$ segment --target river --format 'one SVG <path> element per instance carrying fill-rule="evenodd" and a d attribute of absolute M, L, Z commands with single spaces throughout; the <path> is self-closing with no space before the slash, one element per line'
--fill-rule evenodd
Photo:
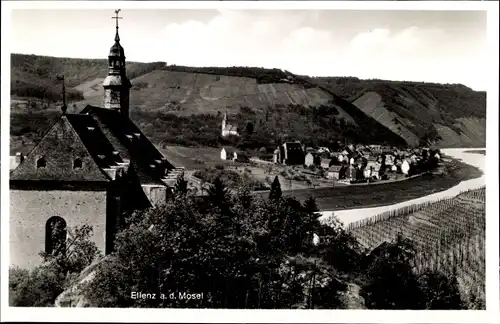
<path fill-rule="evenodd" d="M 322 222 L 335 215 L 344 225 L 376 215 L 381 213 L 414 204 L 418 204 L 431 201 L 435 201 L 439 199 L 452 197 L 464 191 L 478 188 L 486 184 L 486 179 L 484 174 L 486 157 L 485 155 L 476 153 L 468 153 L 465 151 L 476 150 L 486 150 L 483 148 L 474 148 L 466 149 L 461 148 L 457 149 L 441 149 L 441 152 L 450 157 L 476 167 L 484 173 L 481 177 L 460 182 L 459 184 L 446 190 L 418 198 L 390 205 L 377 207 L 353 209 L 336 211 L 321 211 L 322 216 L 318 219 Z"/>

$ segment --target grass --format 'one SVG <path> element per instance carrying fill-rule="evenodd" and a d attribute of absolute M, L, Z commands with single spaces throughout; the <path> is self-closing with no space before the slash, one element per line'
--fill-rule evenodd
<path fill-rule="evenodd" d="M 222 162 L 220 156 L 221 149 L 212 147 L 199 147 L 171 146 L 167 146 L 164 148 L 160 148 L 161 153 L 174 165 L 184 166 L 188 170 L 195 170 L 207 167 L 213 167 L 217 164 Z"/>
<path fill-rule="evenodd" d="M 403 181 L 362 186 L 347 186 L 327 188 L 307 189 L 301 189 L 283 192 L 287 195 L 293 196 L 303 202 L 310 196 L 315 197 L 319 210 L 340 210 L 358 208 L 376 207 L 393 204 L 417 198 L 448 189 L 456 185 L 462 181 L 475 178 L 480 177 L 482 173 L 479 169 L 459 161 L 454 160 L 450 162 L 445 162 L 447 167 L 448 172 L 442 175 L 426 174 L 418 177 Z M 267 194 L 259 193 L 257 195 L 265 196 Z"/>

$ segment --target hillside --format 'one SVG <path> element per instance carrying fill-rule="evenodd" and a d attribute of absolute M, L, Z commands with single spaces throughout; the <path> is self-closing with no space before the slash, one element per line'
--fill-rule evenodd
<path fill-rule="evenodd" d="M 485 147 L 486 111 L 486 93 L 473 90 L 460 84 L 443 84 L 373 80 L 362 80 L 355 78 L 328 77 L 310 79 L 325 88 L 336 93 L 345 98 L 367 114 L 403 138 L 411 145 L 416 145 L 422 140 L 428 140 L 441 147 Z"/>
<path fill-rule="evenodd" d="M 131 97 L 132 117 L 158 145 L 177 144 L 193 146 L 218 146 L 225 143 L 219 136 L 221 114 L 227 111 L 231 124 L 237 124 L 242 134 L 250 123 L 254 130 L 252 138 L 241 138 L 232 144 L 244 146 L 250 143 L 252 147 L 273 146 L 282 140 L 298 139 L 309 145 L 325 145 L 333 140 L 398 145 L 417 145 L 425 141 L 442 147 L 485 146 L 485 96 L 462 86 L 453 86 L 382 81 L 368 81 L 349 78 L 324 78 L 316 79 L 295 75 L 283 70 L 241 67 L 219 68 L 197 68 L 178 66 L 166 66 L 164 62 L 146 63 L 129 62 L 126 70 L 132 83 Z M 13 115 L 22 114 L 12 120 L 22 121 L 27 113 L 44 115 L 44 110 L 56 111 L 61 99 L 60 85 L 54 76 L 65 73 L 68 92 L 69 112 L 77 112 L 87 104 L 101 105 L 103 97 L 102 81 L 107 72 L 106 60 L 72 59 L 12 54 L 11 87 Z M 13 129 L 21 129 L 26 126 L 13 124 Z M 41 130 L 31 128 L 28 133 L 37 133 Z"/>
<path fill-rule="evenodd" d="M 98 80 L 102 81 L 107 74 L 108 66 L 107 59 L 84 59 L 64 58 L 32 55 L 18 54 L 11 54 L 11 94 L 14 98 L 25 99 L 32 98 L 41 101 L 49 106 L 52 102 L 62 100 L 61 93 L 61 82 L 57 80 L 57 75 L 64 74 L 66 82 L 68 101 L 74 101 L 83 100 L 87 94 L 83 89 L 87 87 L 92 87 L 89 83 L 94 83 Z M 131 79 L 149 72 L 166 64 L 163 62 L 145 63 L 127 62 L 127 68 L 128 74 Z"/>

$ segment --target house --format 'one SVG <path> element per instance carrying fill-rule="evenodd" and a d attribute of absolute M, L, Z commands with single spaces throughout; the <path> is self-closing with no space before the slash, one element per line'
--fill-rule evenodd
<path fill-rule="evenodd" d="M 381 164 L 376 160 L 378 159 L 372 158 L 368 159 L 367 158 L 366 168 L 374 167 L 375 166 Z"/>
<path fill-rule="evenodd" d="M 338 166 L 334 165 L 336 166 L 331 166 L 328 170 L 326 174 L 326 178 L 329 179 L 335 179 L 337 180 L 346 178 L 345 177 L 347 168 L 344 166 Z"/>
<path fill-rule="evenodd" d="M 439 153 L 435 153 L 434 155 L 434 159 L 435 157 L 438 161 L 441 160 L 441 157 Z"/>
<path fill-rule="evenodd" d="M 333 163 L 332 159 L 321 159 L 320 164 L 320 166 L 324 169 L 329 169 L 333 164 Z"/>
<path fill-rule="evenodd" d="M 239 136 L 238 130 L 236 125 L 232 125 L 227 123 L 228 122 L 227 111 L 224 115 L 222 123 L 222 131 L 221 135 L 224 137 L 231 135 L 235 136 Z"/>
<path fill-rule="evenodd" d="M 106 255 L 113 251 L 116 234 L 125 223 L 122 215 L 164 203 L 172 193 L 176 181 L 183 173 L 183 169 L 174 166 L 167 160 L 129 117 L 129 99 L 131 84 L 126 75 L 125 53 L 120 41 L 117 28 L 115 39 L 108 56 L 108 74 L 103 82 L 104 94 L 103 107 L 88 105 L 78 113 L 66 113 L 66 107 L 63 103 L 62 113 L 30 152 L 24 157 L 20 157 L 10 174 L 10 194 L 9 233 L 10 265 L 29 269 L 41 264 L 40 251 L 50 254 L 67 251 L 66 243 L 75 226 L 92 225 L 93 231 L 91 238 L 100 252 Z"/>
<path fill-rule="evenodd" d="M 274 150 L 273 155 L 273 162 L 277 164 L 277 163 L 281 163 L 279 161 L 279 150 L 280 152 L 279 148 L 278 148 Z"/>
<path fill-rule="evenodd" d="M 390 169 L 392 172 L 398 172 L 398 166 L 394 165 L 392 165 Z"/>
<path fill-rule="evenodd" d="M 233 154 L 233 161 L 238 162 L 246 163 L 250 161 L 249 157 L 246 153 L 239 151 L 234 151 Z"/>
<path fill-rule="evenodd" d="M 383 169 L 382 169 L 380 164 L 379 164 L 375 166 L 374 166 L 371 171 L 371 177 L 374 178 L 379 179 L 381 178 L 383 173 Z"/>
<path fill-rule="evenodd" d="M 372 167 L 366 167 L 363 172 L 363 174 L 364 178 L 369 179 L 371 178 L 372 174 Z"/>
<path fill-rule="evenodd" d="M 385 165 L 390 166 L 394 165 L 395 159 L 395 157 L 394 156 L 390 154 L 386 154 L 385 157 L 384 161 Z"/>
<path fill-rule="evenodd" d="M 346 173 L 346 178 L 351 181 L 355 181 L 355 180 L 359 179 L 359 173 L 357 168 L 352 165 L 351 165 L 347 168 Z"/>
<path fill-rule="evenodd" d="M 320 159 L 319 154 L 311 152 L 310 152 L 306 154 L 305 159 L 305 165 L 308 166 L 320 164 Z"/>
<path fill-rule="evenodd" d="M 401 172 L 406 175 L 408 175 L 411 168 L 411 166 L 408 160 L 406 158 L 402 163 L 400 169 L 401 167 Z"/>
<path fill-rule="evenodd" d="M 305 161 L 305 155 L 300 142 L 297 141 L 293 142 L 286 142 L 278 147 L 277 162 L 282 164 L 289 165 L 303 165 Z"/>
<path fill-rule="evenodd" d="M 10 156 L 10 161 L 9 170 L 12 170 L 16 168 L 19 164 L 23 162 L 24 158 L 24 156 L 21 152 L 17 152 L 15 156 Z"/>
<path fill-rule="evenodd" d="M 220 154 L 221 160 L 232 160 L 234 157 L 234 153 L 235 153 L 234 149 L 227 147 L 223 147 Z"/>

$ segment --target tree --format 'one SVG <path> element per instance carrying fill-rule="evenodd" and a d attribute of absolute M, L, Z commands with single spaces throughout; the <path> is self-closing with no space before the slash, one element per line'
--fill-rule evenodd
<path fill-rule="evenodd" d="M 69 234 L 66 244 L 66 253 L 47 254 L 43 251 L 40 254 L 44 262 L 40 265 L 31 270 L 16 268 L 9 268 L 9 303 L 13 306 L 38 307 L 43 306 L 53 306 L 56 298 L 63 292 L 78 274 L 100 256 L 100 254 L 94 242 L 90 241 L 92 231 L 92 227 L 88 225 L 84 225 L 68 230 Z"/>
<path fill-rule="evenodd" d="M 305 224 L 304 226 L 306 230 L 308 239 L 310 239 L 312 244 L 312 242 L 314 231 L 319 224 L 318 220 L 319 214 L 317 213 L 319 210 L 318 205 L 317 207 L 316 201 L 313 196 L 309 196 L 307 200 L 304 202 L 304 206 L 303 207 L 308 216 L 309 217 L 305 220 Z"/>
<path fill-rule="evenodd" d="M 65 283 L 66 278 L 62 272 L 58 271 L 58 268 L 52 264 L 48 264 L 36 267 L 30 271 L 25 269 L 16 268 L 9 268 L 9 305 L 16 307 L 42 307 L 53 306 L 54 302 L 58 295 L 64 291 Z"/>
<path fill-rule="evenodd" d="M 411 241 L 399 236 L 392 242 L 383 244 L 371 252 L 369 265 L 367 271 L 368 281 L 362 288 L 362 294 L 365 299 L 366 306 L 371 309 L 422 309 L 425 304 L 425 297 L 422 292 L 419 285 L 418 278 L 413 272 L 411 262 L 415 255 L 415 249 Z"/>
<path fill-rule="evenodd" d="M 424 308 L 432 310 L 440 310 L 463 309 L 463 304 L 460 295 L 460 293 L 456 276 L 446 276 L 436 271 L 427 271 L 420 275 L 418 279 L 424 296 L 425 302 Z"/>
<path fill-rule="evenodd" d="M 188 190 L 188 183 L 185 179 L 183 175 L 182 176 L 178 178 L 174 186 L 174 192 L 178 195 L 183 195 L 187 194 Z"/>
<path fill-rule="evenodd" d="M 269 195 L 269 199 L 275 200 L 279 200 L 282 196 L 281 186 L 279 180 L 278 176 L 275 176 L 274 180 L 271 186 L 271 190 Z"/>
<path fill-rule="evenodd" d="M 253 123 L 249 122 L 246 125 L 246 132 L 248 135 L 252 135 L 254 130 L 254 126 Z"/>
<path fill-rule="evenodd" d="M 315 256 L 301 256 L 308 253 L 300 238 L 304 231 L 301 221 L 306 219 L 306 214 L 298 201 L 293 198 L 275 200 L 264 200 L 254 199 L 244 202 L 239 195 L 245 188 L 237 190 L 236 196 L 226 201 L 231 212 L 233 224 L 237 224 L 240 230 L 238 236 L 223 230 L 225 226 L 220 220 L 217 208 L 204 208 L 197 197 L 190 195 L 169 200 L 165 205 L 152 208 L 142 212 L 135 222 L 118 234 L 116 241 L 116 249 L 105 262 L 99 265 L 94 278 L 85 289 L 85 297 L 90 300 L 92 306 L 107 307 L 257 308 L 337 308 L 339 294 L 345 287 L 334 275 L 333 267 Z M 130 290 L 155 293 L 159 296 L 179 291 L 204 292 L 202 300 L 162 299 L 132 299 Z"/>

